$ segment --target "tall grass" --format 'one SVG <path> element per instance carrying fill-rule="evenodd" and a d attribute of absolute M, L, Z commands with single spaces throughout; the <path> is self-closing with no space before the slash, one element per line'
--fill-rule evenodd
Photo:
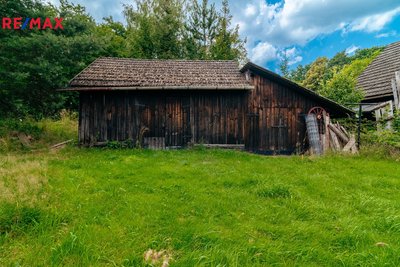
<path fill-rule="evenodd" d="M 31 118 L 18 119 L 14 118 L 4 118 L 0 119 L 0 152 L 5 153 L 15 151 L 30 151 L 40 149 L 47 148 L 52 144 L 72 139 L 77 140 L 77 114 L 64 111 L 60 115 L 60 119 L 52 119 L 48 118 L 37 121 Z"/>
<path fill-rule="evenodd" d="M 266 157 L 240 152 L 202 149 L 171 151 L 84 149 L 70 147 L 56 153 L 42 152 L 38 155 L 20 154 L 0 158 L 4 186 L 15 196 L 0 201 L 0 265 L 47 266 L 92 266 L 96 265 L 145 266 L 144 253 L 150 249 L 169 253 L 171 266 L 265 266 L 276 265 L 323 266 L 386 265 L 395 266 L 400 264 L 400 217 L 397 212 L 400 208 L 400 174 L 396 160 L 351 156 L 333 155 L 321 158 L 295 157 Z M 15 169 L 26 169 L 37 175 L 40 185 L 27 196 L 19 196 Z"/>
<path fill-rule="evenodd" d="M 145 261 L 145 254 L 149 251 L 166 255 L 171 266 L 367 266 L 400 266 L 400 242 L 400 183 L 399 158 L 396 153 L 389 156 L 386 149 L 366 148 L 358 155 L 348 156 L 333 154 L 318 158 L 297 156 L 289 157 L 267 157 L 235 151 L 209 150 L 202 148 L 173 151 L 153 151 L 130 149 L 82 149 L 72 146 L 54 151 L 46 149 L 52 144 L 76 137 L 76 117 L 64 114 L 61 120 L 23 121 L 3 121 L 0 125 L 1 138 L 9 145 L 0 155 L 0 266 L 150 266 L 161 266 L 162 262 Z M 33 136 L 33 140 L 26 147 L 13 137 L 13 131 Z"/>

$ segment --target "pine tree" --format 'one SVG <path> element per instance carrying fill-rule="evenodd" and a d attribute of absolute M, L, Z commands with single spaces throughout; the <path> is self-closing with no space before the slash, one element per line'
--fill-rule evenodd
<path fill-rule="evenodd" d="M 157 50 L 157 58 L 166 59 L 181 58 L 183 49 L 182 48 L 182 42 L 181 40 L 183 28 L 183 16 L 182 11 L 183 5 L 180 0 L 157 0 L 154 8 L 156 20 L 155 30 L 155 34 Z"/>
<path fill-rule="evenodd" d="M 289 78 L 290 74 L 289 69 L 289 60 L 287 55 L 285 51 L 280 61 L 279 68 L 283 77 L 288 78 Z"/>
<path fill-rule="evenodd" d="M 132 6 L 125 6 L 124 12 L 127 22 L 128 27 L 127 30 L 127 34 L 128 56 L 136 58 L 141 58 L 150 59 L 156 57 L 155 32 L 155 18 L 153 10 L 154 9 L 154 5 L 153 1 L 149 0 L 136 0 L 136 9 Z"/>
<path fill-rule="evenodd" d="M 239 28 L 238 24 L 233 30 L 231 27 L 232 14 L 231 16 L 229 6 L 227 0 L 223 0 L 222 5 L 221 13 L 219 15 L 219 20 L 218 25 L 219 29 L 217 31 L 215 43 L 211 47 L 211 56 L 213 59 L 224 60 L 229 60 L 236 59 L 242 61 L 244 61 L 246 57 L 246 51 L 244 47 L 245 41 L 241 40 L 239 33 Z"/>
<path fill-rule="evenodd" d="M 192 0 L 191 4 L 189 7 L 190 14 L 185 26 L 187 33 L 185 40 L 186 45 L 187 57 L 192 58 L 205 59 L 210 58 L 210 46 L 214 43 L 216 35 L 218 24 L 218 15 L 214 4 L 209 5 L 208 0 L 203 0 L 200 5 L 197 0 Z"/>

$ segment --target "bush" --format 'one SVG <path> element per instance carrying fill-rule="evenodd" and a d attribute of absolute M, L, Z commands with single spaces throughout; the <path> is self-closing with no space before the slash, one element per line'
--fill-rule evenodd
<path fill-rule="evenodd" d="M 54 144 L 68 140 L 77 138 L 77 114 L 64 111 L 62 111 L 56 120 L 47 118 L 37 121 L 31 118 L 18 119 L 14 118 L 0 119 L 0 152 L 20 151 L 23 150 L 28 151 L 34 149 L 46 148 Z"/>
<path fill-rule="evenodd" d="M 32 136 L 34 138 L 39 138 L 43 131 L 43 128 L 39 127 L 37 123 L 33 120 L 29 118 L 25 119 L 17 119 L 14 118 L 10 119 L 0 119 L 0 137 L 5 137 L 8 135 L 13 132 L 22 133 Z"/>

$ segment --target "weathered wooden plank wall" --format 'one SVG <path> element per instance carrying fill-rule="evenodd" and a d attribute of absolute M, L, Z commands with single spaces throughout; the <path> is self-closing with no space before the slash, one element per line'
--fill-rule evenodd
<path fill-rule="evenodd" d="M 253 75 L 252 80 L 255 89 L 250 91 L 203 91 L 199 90 L 171 91 L 108 91 L 80 92 L 79 139 L 81 144 L 89 145 L 98 142 L 131 140 L 135 143 L 138 138 L 140 129 L 144 127 L 149 128 L 143 137 L 164 137 L 166 147 L 178 147 L 187 145 L 189 142 L 211 144 L 245 144 L 246 150 L 271 154 L 289 154 L 303 149 L 306 127 L 303 115 L 312 107 L 321 105 L 315 100 L 292 89 L 258 75 Z"/>
<path fill-rule="evenodd" d="M 244 126 L 246 107 L 245 103 L 246 91 L 186 91 L 182 92 L 162 91 L 153 91 L 149 92 L 137 91 L 99 92 L 81 92 L 80 101 L 79 136 L 80 143 L 85 145 L 114 140 L 119 141 L 131 140 L 135 142 L 142 127 L 147 127 L 146 137 L 165 137 L 167 147 L 184 146 L 189 142 L 198 143 L 223 144 L 244 144 Z"/>
<path fill-rule="evenodd" d="M 321 105 L 309 97 L 301 94 L 292 89 L 270 80 L 258 75 L 253 75 L 252 80 L 255 89 L 250 91 L 248 101 L 248 118 L 246 136 L 246 147 L 248 150 L 271 154 L 290 154 L 303 149 L 305 135 L 306 131 L 305 121 L 303 115 L 308 112 L 311 107 Z"/>

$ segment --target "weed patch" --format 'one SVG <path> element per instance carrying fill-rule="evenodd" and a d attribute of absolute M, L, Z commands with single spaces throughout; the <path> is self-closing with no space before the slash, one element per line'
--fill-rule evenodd
<path fill-rule="evenodd" d="M 270 187 L 257 190 L 257 194 L 259 197 L 276 199 L 279 198 L 291 198 L 292 196 L 291 192 L 290 192 L 289 188 L 282 186 L 272 186 L 274 187 Z"/>
<path fill-rule="evenodd" d="M 43 213 L 39 208 L 23 206 L 24 207 L 18 207 L 17 205 L 5 203 L 0 206 L 0 234 L 21 233 L 29 230 L 29 229 L 38 225 L 43 217 Z"/>

